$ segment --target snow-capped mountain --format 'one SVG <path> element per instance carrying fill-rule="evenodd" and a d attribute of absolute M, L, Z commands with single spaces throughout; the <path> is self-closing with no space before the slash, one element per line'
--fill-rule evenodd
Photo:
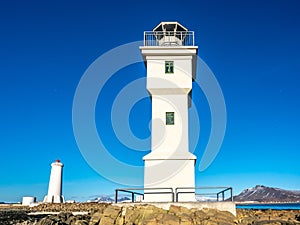
<path fill-rule="evenodd" d="M 234 196 L 234 201 L 238 201 L 240 202 L 247 201 L 268 202 L 300 202 L 300 191 L 294 191 L 286 190 L 278 188 L 269 187 L 261 185 L 256 185 L 256 186 L 252 188 L 246 189 L 236 196 Z"/>
<path fill-rule="evenodd" d="M 87 201 L 90 202 L 98 202 L 113 203 L 115 201 L 114 198 L 110 197 L 112 196 L 105 195 L 101 195 L 99 196 L 94 198 L 90 200 Z M 125 196 L 119 196 L 118 201 L 119 202 L 121 202 L 131 200 L 129 197 Z"/>

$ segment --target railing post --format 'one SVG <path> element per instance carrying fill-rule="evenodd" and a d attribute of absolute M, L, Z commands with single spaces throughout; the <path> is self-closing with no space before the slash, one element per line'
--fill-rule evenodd
<path fill-rule="evenodd" d="M 132 194 L 132 202 L 134 202 L 134 192 L 130 193 Z"/>
<path fill-rule="evenodd" d="M 118 189 L 115 189 L 115 203 L 117 203 L 118 199 Z"/>
<path fill-rule="evenodd" d="M 230 188 L 231 198 L 232 203 L 233 201 L 233 190 L 234 189 Z"/>

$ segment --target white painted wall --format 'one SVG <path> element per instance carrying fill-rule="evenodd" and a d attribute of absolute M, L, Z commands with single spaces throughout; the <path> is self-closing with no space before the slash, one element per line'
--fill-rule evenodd
<path fill-rule="evenodd" d="M 36 202 L 36 197 L 30 196 L 24 196 L 22 199 L 22 205 L 26 206 L 30 206 L 32 204 Z"/>
<path fill-rule="evenodd" d="M 152 95 L 152 132 L 151 147 L 153 155 L 155 154 L 157 158 L 155 159 L 160 159 L 168 157 L 177 157 L 181 158 L 187 154 L 189 146 L 188 141 L 188 95 Z M 174 112 L 174 125 L 166 125 L 166 112 Z"/>
<path fill-rule="evenodd" d="M 192 56 L 164 56 L 166 57 L 158 56 L 147 56 L 147 88 L 151 94 L 160 94 L 162 93 L 157 93 L 158 89 L 163 89 L 164 93 L 174 93 L 173 89 L 177 89 L 177 93 L 182 94 L 187 94 L 192 88 Z M 165 61 L 174 61 L 174 74 L 165 74 Z"/>
<path fill-rule="evenodd" d="M 189 47 L 181 46 L 167 48 L 154 46 L 155 47 L 140 47 L 143 57 L 147 62 L 147 89 L 152 97 L 152 129 L 151 152 L 143 158 L 145 162 L 144 179 L 145 194 L 144 199 L 145 202 L 153 202 L 172 201 L 172 194 L 151 194 L 148 192 L 164 192 L 169 190 L 163 188 L 172 187 L 174 192 L 177 187 L 195 187 L 195 176 L 194 169 L 196 157 L 189 152 L 188 129 L 188 95 L 192 88 L 192 80 L 195 75 L 195 59 L 197 52 L 197 46 Z M 165 74 L 165 61 L 174 61 L 174 74 Z M 166 125 L 166 112 L 174 112 L 174 125 Z M 186 194 L 181 196 L 180 201 L 196 201 L 195 194 Z M 147 188 L 161 188 L 157 190 L 147 190 Z"/>
<path fill-rule="evenodd" d="M 144 184 L 145 188 L 158 188 L 169 187 L 173 188 L 173 192 L 178 187 L 194 187 L 195 185 L 194 167 L 195 163 L 195 159 L 191 153 L 190 155 L 190 159 L 180 159 L 182 160 L 175 159 L 167 160 L 169 159 L 153 160 L 145 160 Z M 172 195 L 168 194 L 147 194 L 147 192 L 156 192 L 169 191 L 161 189 L 159 190 L 145 190 L 144 197 L 144 201 L 149 202 L 168 202 L 172 201 Z M 195 194 L 185 194 L 180 196 L 180 201 L 186 201 L 184 202 L 192 201 L 196 201 Z"/>

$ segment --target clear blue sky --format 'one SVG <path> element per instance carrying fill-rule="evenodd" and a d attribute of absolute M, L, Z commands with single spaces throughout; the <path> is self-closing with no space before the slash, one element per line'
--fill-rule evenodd
<path fill-rule="evenodd" d="M 72 125 L 72 104 L 77 85 L 89 65 L 100 56 L 111 49 L 130 42 L 142 40 L 144 30 L 152 30 L 160 21 L 178 21 L 195 32 L 196 43 L 199 47 L 199 55 L 208 65 L 215 75 L 222 89 L 226 104 L 227 114 L 227 126 L 225 139 L 218 155 L 212 164 L 203 172 L 198 171 L 199 159 L 196 166 L 196 183 L 200 186 L 228 185 L 234 188 L 235 193 L 257 184 L 261 184 L 289 189 L 300 189 L 300 169 L 299 165 L 300 151 L 300 40 L 300 4 L 298 0 L 250 1 L 229 0 L 219 1 L 112 1 L 105 4 L 101 1 L 26 1 L 14 0 L 0 2 L 0 147 L 1 151 L 0 178 L 0 201 L 20 201 L 22 196 L 32 195 L 41 200 L 47 191 L 51 162 L 58 158 L 65 164 L 63 193 L 67 199 L 85 200 L 97 194 L 113 194 L 114 189 L 123 185 L 108 181 L 90 167 L 81 154 L 74 137 Z M 96 112 L 97 129 L 107 149 L 111 149 L 113 155 L 121 161 L 135 165 L 143 165 L 142 156 L 148 152 L 136 152 L 128 149 L 119 142 L 108 122 L 112 103 L 121 88 L 133 80 L 145 76 L 145 66 L 140 63 L 120 70 L 106 85 L 98 100 Z M 148 125 L 150 118 L 150 99 L 146 98 L 139 102 L 131 111 L 130 122 L 133 131 L 138 137 L 145 138 L 150 135 Z M 203 93 L 195 89 L 193 96 L 201 118 L 201 134 L 195 153 L 200 160 L 207 142 L 210 130 L 209 108 Z M 132 175 L 131 179 L 136 179 L 142 186 L 142 178 Z"/>

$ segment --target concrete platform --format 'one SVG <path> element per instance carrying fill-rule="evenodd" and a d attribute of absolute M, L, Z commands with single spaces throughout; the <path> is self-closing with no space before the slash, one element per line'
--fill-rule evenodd
<path fill-rule="evenodd" d="M 236 216 L 236 206 L 235 202 L 229 202 L 226 201 L 222 202 L 146 202 L 137 202 L 131 203 L 127 202 L 121 203 L 116 203 L 112 204 L 120 207 L 140 205 L 153 205 L 159 208 L 166 209 L 164 210 L 169 210 L 170 206 L 172 205 L 184 207 L 189 209 L 194 208 L 195 208 L 200 210 L 205 208 L 212 209 L 216 209 L 222 211 L 227 211 L 231 213 L 235 216 Z"/>

